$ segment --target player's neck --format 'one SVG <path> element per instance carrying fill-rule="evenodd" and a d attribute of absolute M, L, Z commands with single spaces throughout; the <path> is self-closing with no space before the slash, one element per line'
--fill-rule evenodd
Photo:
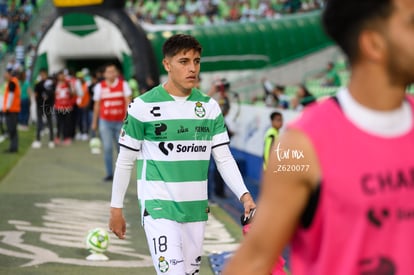
<path fill-rule="evenodd" d="M 349 86 L 350 93 L 357 102 L 366 107 L 373 110 L 384 111 L 391 111 L 400 108 L 404 100 L 406 92 L 406 87 L 402 85 L 393 84 L 384 73 L 382 73 L 375 69 L 370 70 L 365 67 L 363 68 L 355 67 L 352 71 Z"/>
<path fill-rule="evenodd" d="M 188 97 L 191 93 L 192 89 L 185 89 L 181 87 L 177 87 L 172 81 L 167 81 L 167 82 L 163 84 L 164 89 L 171 95 L 173 96 L 182 97 Z"/>

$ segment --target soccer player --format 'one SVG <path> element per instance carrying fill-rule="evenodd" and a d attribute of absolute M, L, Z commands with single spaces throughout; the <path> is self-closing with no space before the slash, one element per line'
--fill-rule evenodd
<path fill-rule="evenodd" d="M 406 87 L 414 81 L 414 0 L 328 0 L 323 15 L 323 23 L 328 34 L 342 49 L 349 59 L 352 74 L 348 88 L 341 88 L 336 97 L 309 106 L 298 120 L 294 122 L 280 138 L 280 146 L 271 154 L 255 217 L 250 230 L 239 249 L 227 265 L 223 275 L 269 274 L 272 265 L 287 243 L 291 241 L 291 266 L 293 275 L 310 274 L 332 274 L 339 275 L 362 274 L 414 274 L 414 263 L 411 256 L 414 252 L 414 220 L 412 215 L 414 207 L 414 98 L 406 94 Z"/>
<path fill-rule="evenodd" d="M 116 142 L 122 127 L 123 121 L 126 115 L 127 107 L 131 100 L 132 92 L 126 81 L 119 77 L 119 71 L 115 64 L 106 64 L 104 71 L 104 79 L 94 87 L 93 102 L 94 100 L 94 109 L 92 123 L 91 127 L 94 132 L 98 126 L 98 117 L 99 119 L 99 129 L 104 151 L 104 159 L 106 171 L 106 175 L 104 181 L 113 181 L 113 143 Z"/>
<path fill-rule="evenodd" d="M 266 170 L 266 168 L 268 164 L 269 157 L 272 151 L 273 143 L 274 145 L 275 140 L 277 140 L 279 135 L 279 131 L 283 124 L 283 115 L 279 112 L 272 112 L 270 116 L 271 124 L 271 126 L 267 131 L 265 135 L 264 143 L 263 164 L 263 170 Z"/>
<path fill-rule="evenodd" d="M 197 83 L 200 67 L 201 46 L 195 38 L 189 35 L 177 34 L 169 38 L 163 45 L 163 65 L 168 74 L 167 81 L 134 100 L 129 109 L 119 140 L 121 146 L 116 165 L 112 190 L 110 228 L 120 239 L 125 238 L 125 220 L 122 213 L 123 201 L 133 165 L 137 160 L 138 172 L 138 194 L 143 226 L 145 231 L 154 266 L 158 274 L 198 274 L 200 268 L 204 230 L 209 211 L 207 192 L 207 177 L 210 155 L 212 154 L 225 181 L 243 205 L 246 214 L 255 208 L 255 204 L 244 183 L 235 161 L 231 154 L 228 146 L 229 140 L 220 108 L 216 101 L 194 88 Z"/>

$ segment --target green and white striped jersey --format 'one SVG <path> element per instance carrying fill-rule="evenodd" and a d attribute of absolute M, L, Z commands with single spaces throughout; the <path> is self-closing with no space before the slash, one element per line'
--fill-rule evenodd
<path fill-rule="evenodd" d="M 207 221 L 208 213 L 207 178 L 211 151 L 213 147 L 230 143 L 224 121 L 219 105 L 215 100 L 203 94 L 198 89 L 193 89 L 186 101 L 177 101 L 160 85 L 133 100 L 129 108 L 119 140 L 120 145 L 133 150 L 141 151 L 140 157 L 137 161 L 138 193 L 141 209 L 145 209 L 154 218 L 164 218 L 180 222 Z"/>

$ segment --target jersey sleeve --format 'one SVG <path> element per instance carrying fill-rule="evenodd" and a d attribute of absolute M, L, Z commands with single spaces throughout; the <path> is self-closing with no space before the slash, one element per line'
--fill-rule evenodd
<path fill-rule="evenodd" d="M 102 88 L 100 83 L 98 83 L 98 85 L 97 83 L 93 89 L 93 101 L 100 101 L 101 97 L 101 90 Z"/>
<path fill-rule="evenodd" d="M 130 97 L 132 95 L 132 91 L 130 87 L 126 81 L 123 81 L 123 86 L 124 96 L 126 97 Z"/>
<path fill-rule="evenodd" d="M 131 102 L 128 111 L 127 115 L 123 123 L 122 129 L 118 141 L 120 145 L 131 150 L 140 151 L 142 142 L 144 137 L 144 123 L 142 122 L 137 114 L 138 112 L 135 110 L 139 110 L 139 102 L 135 101 L 136 102 Z"/>
<path fill-rule="evenodd" d="M 229 138 L 226 125 L 225 122 L 224 117 L 218 104 L 214 99 L 210 99 L 212 100 L 215 107 L 214 109 L 217 114 L 217 115 L 214 121 L 213 133 L 212 144 L 213 148 L 224 144 L 229 144 L 230 141 Z"/>

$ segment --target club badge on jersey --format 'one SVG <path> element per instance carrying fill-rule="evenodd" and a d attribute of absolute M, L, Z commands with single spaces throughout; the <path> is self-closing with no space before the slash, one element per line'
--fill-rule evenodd
<path fill-rule="evenodd" d="M 204 108 L 202 103 L 198 101 L 199 102 L 196 102 L 194 111 L 195 111 L 196 116 L 201 117 L 199 118 L 203 118 L 206 114 L 206 112 L 205 108 Z"/>

